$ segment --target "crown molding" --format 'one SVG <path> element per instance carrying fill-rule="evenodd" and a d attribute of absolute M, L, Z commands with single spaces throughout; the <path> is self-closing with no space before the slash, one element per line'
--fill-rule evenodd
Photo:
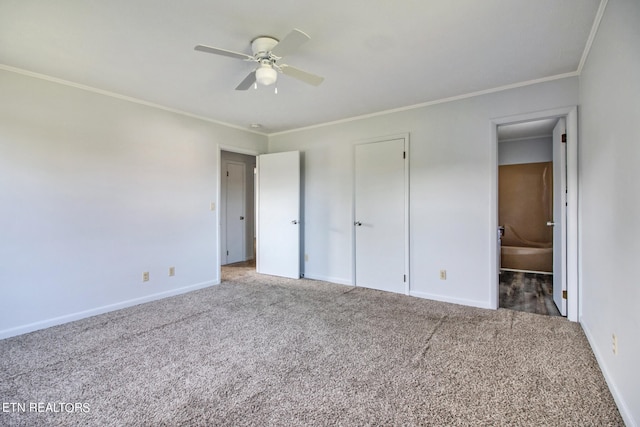
<path fill-rule="evenodd" d="M 601 0 L 597 13 L 595 18 L 588 38 L 579 64 L 577 70 L 578 75 L 580 75 L 585 64 L 601 22 L 603 16 L 607 5 L 609 0 Z"/>
<path fill-rule="evenodd" d="M 34 78 L 51 82 L 102 95 L 154 108 L 219 125 L 244 131 L 264 136 L 268 136 L 265 132 L 260 132 L 250 128 L 246 128 L 195 114 L 136 98 L 104 90 L 58 78 L 10 66 L 4 64 L 0 64 L 0 70 L 6 71 Z"/>
<path fill-rule="evenodd" d="M 508 90 L 537 84 L 562 79 L 579 76 L 578 71 L 566 73 L 541 78 L 497 87 L 483 90 L 440 99 L 412 105 L 408 106 L 371 113 L 308 126 L 294 129 L 266 134 L 270 137 L 307 130 L 365 119 L 395 113 L 422 108 L 435 105 L 471 98 L 479 96 Z"/>

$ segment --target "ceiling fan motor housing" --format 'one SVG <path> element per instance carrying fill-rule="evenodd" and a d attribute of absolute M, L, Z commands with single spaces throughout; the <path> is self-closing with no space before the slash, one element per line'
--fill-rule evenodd
<path fill-rule="evenodd" d="M 269 58 L 270 54 L 274 47 L 278 44 L 278 40 L 272 37 L 265 36 L 261 36 L 252 40 L 251 45 L 252 51 L 256 59 L 263 59 Z"/>

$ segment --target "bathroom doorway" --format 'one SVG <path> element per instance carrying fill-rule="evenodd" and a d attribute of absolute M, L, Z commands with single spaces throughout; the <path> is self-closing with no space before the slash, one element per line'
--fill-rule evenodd
<path fill-rule="evenodd" d="M 499 308 L 499 289 L 501 262 L 501 235 L 499 227 L 498 208 L 499 203 L 498 188 L 499 154 L 500 156 L 498 131 L 510 130 L 506 125 L 521 125 L 525 129 L 530 122 L 533 128 L 535 123 L 547 119 L 556 119 L 556 125 L 560 122 L 560 118 L 564 119 L 565 130 L 560 136 L 561 143 L 553 144 L 552 158 L 554 167 L 555 185 L 564 180 L 564 191 L 554 188 L 554 205 L 559 202 L 556 198 L 562 197 L 564 204 L 560 204 L 561 209 L 554 209 L 553 225 L 554 229 L 554 253 L 553 262 L 554 304 L 559 307 L 559 311 L 571 321 L 578 321 L 580 289 L 578 278 L 578 113 L 577 105 L 492 119 L 491 123 L 495 146 L 495 173 L 493 177 L 494 187 L 493 197 L 494 203 L 494 227 L 491 232 L 496 238 L 491 249 L 491 261 L 494 268 L 492 294 L 494 307 Z M 515 139 L 536 136 L 531 132 L 525 135 L 506 137 L 502 135 L 501 139 Z M 561 168 L 563 173 L 557 169 L 561 164 L 566 165 Z M 556 161 L 561 156 L 565 156 L 562 160 Z M 511 130 L 518 129 L 514 126 Z M 565 312 L 561 311 L 564 306 Z M 563 147 L 561 151 L 558 147 Z"/>
<path fill-rule="evenodd" d="M 566 315 L 566 281 L 563 276 L 566 269 L 566 128 L 565 117 L 551 117 L 537 120 L 503 124 L 497 127 L 498 145 L 498 213 L 499 235 L 499 307 L 553 316 Z"/>

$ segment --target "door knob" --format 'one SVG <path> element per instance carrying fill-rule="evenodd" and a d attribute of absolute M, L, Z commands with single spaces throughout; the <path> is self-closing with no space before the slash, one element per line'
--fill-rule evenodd
<path fill-rule="evenodd" d="M 550 227 L 551 227 L 555 226 L 555 222 L 551 221 L 547 221 L 546 225 Z"/>
<path fill-rule="evenodd" d="M 355 224 L 353 225 L 358 226 L 362 226 L 362 223 L 358 221 L 357 221 L 353 223 Z"/>
<path fill-rule="evenodd" d="M 244 220 L 246 218 L 244 216 L 240 216 L 240 220 Z"/>
<path fill-rule="evenodd" d="M 298 222 L 297 220 L 292 220 L 291 223 L 295 225 L 299 223 Z"/>

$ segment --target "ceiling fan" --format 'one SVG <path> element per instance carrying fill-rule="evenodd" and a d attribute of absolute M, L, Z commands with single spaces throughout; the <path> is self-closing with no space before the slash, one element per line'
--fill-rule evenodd
<path fill-rule="evenodd" d="M 324 78 L 289 65 L 277 63 L 281 58 L 294 51 L 311 38 L 299 29 L 294 29 L 281 40 L 268 36 L 258 36 L 251 41 L 253 56 L 242 53 L 204 45 L 195 46 L 195 50 L 244 60 L 258 63 L 258 67 L 248 75 L 235 89 L 240 90 L 246 90 L 253 85 L 257 87 L 257 83 L 267 86 L 275 83 L 279 72 L 309 84 L 317 86 L 323 82 Z"/>

